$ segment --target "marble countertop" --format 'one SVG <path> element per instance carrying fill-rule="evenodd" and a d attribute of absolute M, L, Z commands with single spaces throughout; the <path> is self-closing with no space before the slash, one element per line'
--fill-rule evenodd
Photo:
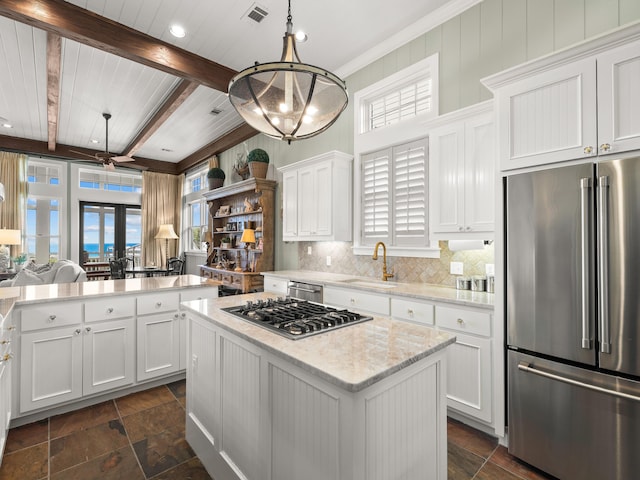
<path fill-rule="evenodd" d="M 297 340 L 291 340 L 220 310 L 250 300 L 276 298 L 278 294 L 257 293 L 213 299 L 183 302 L 182 306 L 199 314 L 216 325 L 341 388 L 351 392 L 357 392 L 442 349 L 455 341 L 455 335 L 429 327 L 377 316 L 373 320 Z"/>
<path fill-rule="evenodd" d="M 54 300 L 74 299 L 98 296 L 114 296 L 139 292 L 149 292 L 172 288 L 191 288 L 209 286 L 219 286 L 220 282 L 215 281 L 194 275 L 181 275 L 177 276 L 164 276 L 115 280 L 92 281 L 60 284 L 51 284 L 0 288 L 0 314 L 6 315 L 14 305 L 38 303 Z"/>
<path fill-rule="evenodd" d="M 281 271 L 262 272 L 262 274 L 284 279 L 328 286 L 362 290 L 376 293 L 389 294 L 424 300 L 428 300 L 475 307 L 490 310 L 494 310 L 494 294 L 467 290 L 459 290 L 450 287 L 421 283 L 403 283 L 391 281 L 386 282 L 368 277 L 333 273 L 299 270 L 285 270 Z"/>

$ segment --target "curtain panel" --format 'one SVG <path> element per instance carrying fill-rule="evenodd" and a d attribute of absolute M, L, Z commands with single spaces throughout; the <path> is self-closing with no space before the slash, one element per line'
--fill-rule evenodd
<path fill-rule="evenodd" d="M 28 188 L 27 183 L 27 155 L 9 152 L 0 152 L 0 183 L 4 184 L 5 192 L 5 199 L 0 205 L 0 228 L 19 230 L 24 238 L 24 221 Z M 10 253 L 13 258 L 25 250 L 22 245 L 15 245 L 10 247 Z"/>
<path fill-rule="evenodd" d="M 165 252 L 166 244 L 165 240 L 156 240 L 155 237 L 161 224 L 172 224 L 175 232 L 179 233 L 181 225 L 182 202 L 184 178 L 184 174 L 174 175 L 150 172 L 143 172 L 142 207 L 142 247 L 141 251 L 142 265 L 164 265 L 165 260 L 178 254 L 181 239 L 168 241 L 168 252 Z"/>

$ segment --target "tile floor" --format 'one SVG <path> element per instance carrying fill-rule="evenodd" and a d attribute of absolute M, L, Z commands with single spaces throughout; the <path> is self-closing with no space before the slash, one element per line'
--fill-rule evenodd
<path fill-rule="evenodd" d="M 94 406 L 13 429 L 9 433 L 5 454 L 0 471 L 0 480 L 212 480 L 185 440 L 185 382 L 181 381 L 123 397 Z M 448 479 L 453 480 L 539 480 L 551 478 L 526 466 L 509 455 L 504 447 L 498 446 L 496 439 L 451 419 L 448 423 Z"/>

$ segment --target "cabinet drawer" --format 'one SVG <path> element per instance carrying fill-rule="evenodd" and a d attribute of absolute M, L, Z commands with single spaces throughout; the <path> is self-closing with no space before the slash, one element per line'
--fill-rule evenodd
<path fill-rule="evenodd" d="M 83 319 L 82 310 L 82 303 L 76 302 L 62 302 L 60 303 L 44 303 L 37 306 L 28 307 L 21 310 L 21 330 L 23 332 L 74 324 L 81 323 Z"/>
<path fill-rule="evenodd" d="M 410 300 L 395 298 L 391 298 L 391 313 L 392 317 L 403 320 L 407 320 L 417 322 L 423 324 L 430 325 L 434 325 L 434 305 L 414 300 Z"/>
<path fill-rule="evenodd" d="M 97 300 L 85 301 L 85 322 L 93 322 L 128 317 L 134 316 L 135 312 L 135 296 L 120 296 Z"/>
<path fill-rule="evenodd" d="M 436 324 L 440 327 L 446 328 L 460 332 L 469 333 L 485 336 L 491 336 L 491 314 L 489 313 L 455 308 L 436 306 L 435 310 Z"/>
<path fill-rule="evenodd" d="M 194 288 L 186 290 L 180 292 L 180 301 L 182 302 L 194 300 L 209 299 L 214 299 L 218 298 L 218 287 L 203 287 L 201 288 Z"/>
<path fill-rule="evenodd" d="M 288 280 L 284 279 L 267 276 L 264 276 L 264 291 L 286 295 L 288 291 Z"/>
<path fill-rule="evenodd" d="M 352 290 L 338 289 L 325 287 L 323 295 L 323 302 L 330 305 L 339 306 L 358 311 L 366 311 L 376 314 L 388 316 L 390 313 L 390 297 Z"/>
<path fill-rule="evenodd" d="M 143 315 L 164 312 L 178 309 L 179 303 L 179 293 L 175 292 L 164 292 L 166 293 L 139 296 L 137 302 L 137 315 Z"/>

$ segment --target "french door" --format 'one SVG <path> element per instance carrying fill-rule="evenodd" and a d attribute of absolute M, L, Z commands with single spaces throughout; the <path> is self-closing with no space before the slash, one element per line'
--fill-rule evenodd
<path fill-rule="evenodd" d="M 139 266 L 141 240 L 142 236 L 141 211 L 140 206 L 91 202 L 80 202 L 80 259 L 84 262 L 105 262 L 115 258 L 129 257 L 134 258 L 135 264 Z"/>

